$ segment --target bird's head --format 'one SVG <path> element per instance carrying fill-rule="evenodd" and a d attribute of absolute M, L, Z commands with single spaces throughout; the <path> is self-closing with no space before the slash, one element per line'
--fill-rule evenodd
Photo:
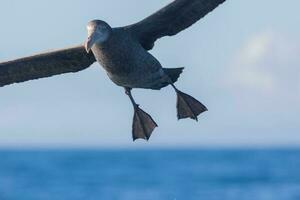
<path fill-rule="evenodd" d="M 89 52 L 95 43 L 100 44 L 101 44 L 108 40 L 112 32 L 112 28 L 105 22 L 100 20 L 94 20 L 92 21 L 91 21 L 87 24 L 88 38 L 85 44 L 86 51 Z"/>

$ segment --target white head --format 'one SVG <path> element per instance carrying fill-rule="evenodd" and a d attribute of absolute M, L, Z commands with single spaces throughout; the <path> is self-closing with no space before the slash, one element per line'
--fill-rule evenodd
<path fill-rule="evenodd" d="M 95 43 L 100 44 L 101 44 L 108 40 L 112 32 L 112 28 L 105 22 L 100 20 L 93 20 L 88 23 L 87 28 L 88 34 L 88 38 L 85 44 L 86 51 L 89 52 Z"/>

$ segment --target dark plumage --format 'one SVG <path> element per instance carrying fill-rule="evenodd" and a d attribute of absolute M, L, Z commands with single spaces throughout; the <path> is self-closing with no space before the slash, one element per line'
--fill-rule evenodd
<path fill-rule="evenodd" d="M 176 0 L 171 3 L 150 16 L 139 22 L 128 27 L 135 36 L 146 50 L 150 50 L 154 47 L 154 42 L 158 39 L 165 36 L 172 36 L 187 28 L 196 22 L 207 14 L 213 10 L 219 5 L 226 0 Z"/>
<path fill-rule="evenodd" d="M 135 24 L 123 27 L 115 28 L 111 28 L 106 22 L 99 20 L 94 20 L 88 23 L 87 27 L 88 33 L 88 38 L 84 46 L 82 45 L 75 47 L 37 55 L 7 62 L 0 63 L 0 86 L 51 76 L 64 73 L 80 71 L 88 67 L 97 60 L 103 66 L 111 80 L 116 84 L 125 88 L 126 93 L 129 97 L 134 107 L 134 116 L 132 128 L 133 136 L 134 140 L 138 138 L 149 139 L 153 130 L 157 125 L 149 114 L 140 109 L 134 100 L 131 94 L 131 88 L 160 89 L 170 84 L 175 89 L 177 96 L 177 112 L 178 119 L 185 118 L 191 118 L 197 120 L 197 116 L 208 109 L 194 98 L 178 90 L 174 84 L 182 72 L 183 68 L 163 68 L 157 59 L 147 51 L 153 48 L 156 40 L 162 37 L 174 35 L 190 26 L 226 0 L 176 0 L 171 3 L 154 14 Z"/>
<path fill-rule="evenodd" d="M 80 45 L 80 46 L 59 50 L 51 52 L 44 53 L 11 61 L 0 63 L 0 87 L 14 83 L 17 83 L 40 78 L 49 77 L 54 75 L 72 72 L 77 72 L 87 68 L 96 61 L 94 55 L 91 53 L 87 54 L 85 50 L 84 46 Z"/>

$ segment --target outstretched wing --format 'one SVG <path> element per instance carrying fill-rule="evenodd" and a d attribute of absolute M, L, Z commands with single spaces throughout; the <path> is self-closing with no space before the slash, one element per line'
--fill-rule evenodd
<path fill-rule="evenodd" d="M 65 73 L 73 72 L 77 72 L 81 70 L 85 69 L 95 62 L 94 55 L 91 53 L 87 54 L 85 50 L 84 46 L 80 45 L 75 47 L 63 49 L 55 51 L 49 52 L 44 53 L 7 62 L 0 63 L 0 87 L 4 86 L 9 84 L 22 82 L 34 79 L 42 78 Z"/>
<path fill-rule="evenodd" d="M 165 7 L 150 16 L 139 22 L 135 24 L 125 27 L 127 29 L 135 36 L 146 50 L 152 49 L 156 40 L 164 36 L 170 36 L 174 35 L 183 30 L 187 28 L 196 22 L 210 12 L 216 8 L 221 3 L 225 2 L 225 0 L 175 0 Z"/>

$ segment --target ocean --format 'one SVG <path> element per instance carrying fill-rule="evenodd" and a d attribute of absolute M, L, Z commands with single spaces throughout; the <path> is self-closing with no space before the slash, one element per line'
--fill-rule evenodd
<path fill-rule="evenodd" d="M 255 150 L 235 149 L 177 149 L 145 150 L 137 149 L 131 150 L 118 150 L 0 150 L 0 200 L 103 200 L 171 200 L 300 200 L 300 149 L 260 149 Z"/>

